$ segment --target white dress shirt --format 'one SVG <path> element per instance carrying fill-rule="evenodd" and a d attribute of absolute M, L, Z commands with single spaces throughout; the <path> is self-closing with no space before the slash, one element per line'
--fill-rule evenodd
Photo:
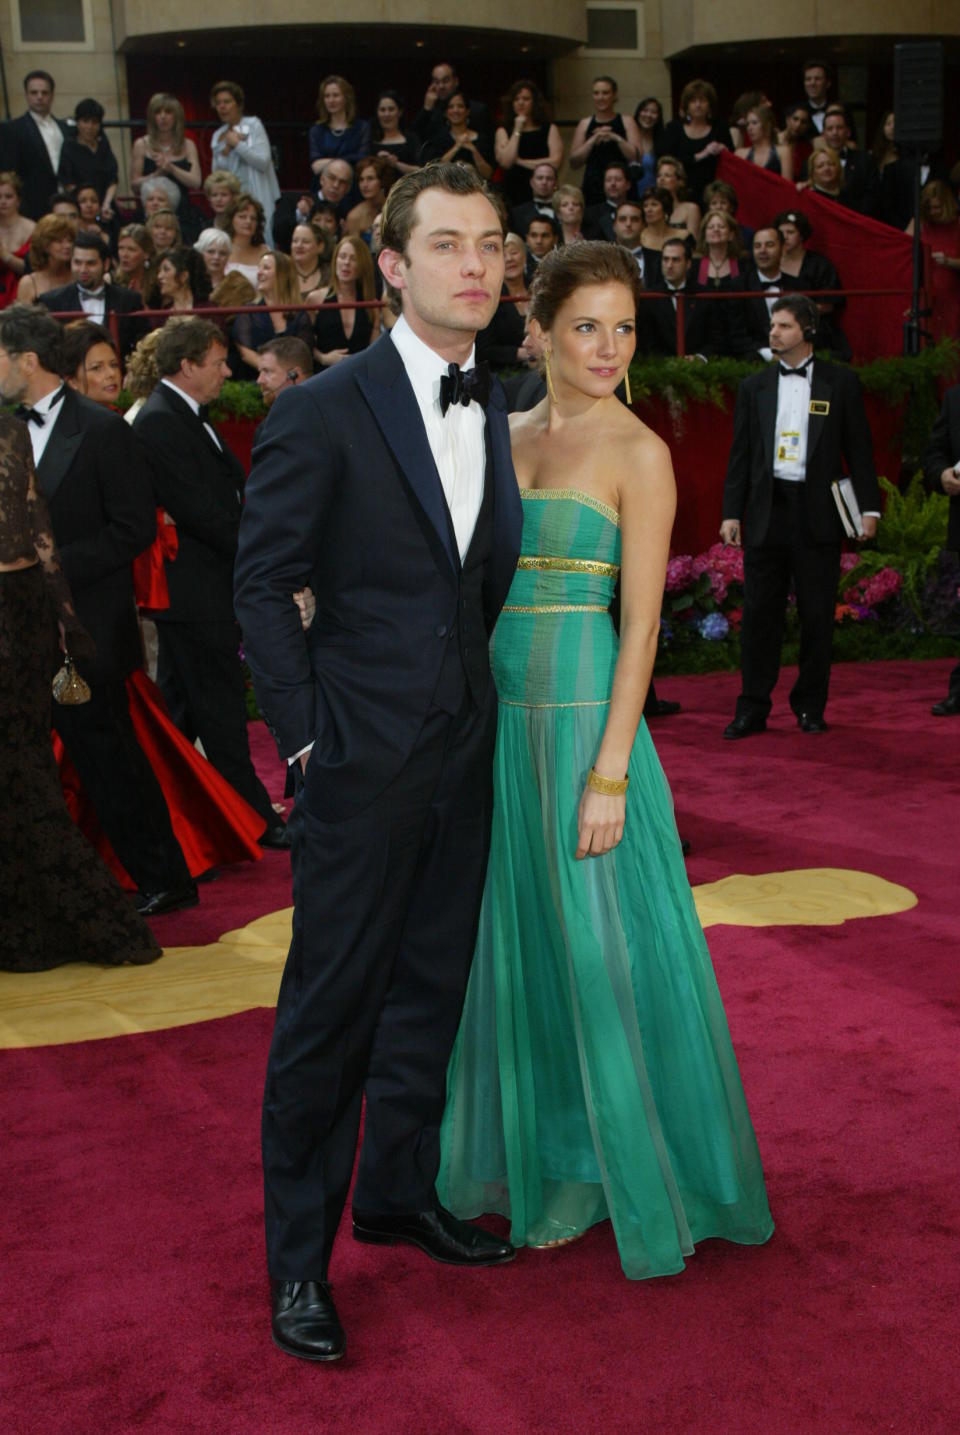
<path fill-rule="evenodd" d="M 34 413 L 42 415 L 44 421 L 42 425 L 32 421 L 27 421 L 27 426 L 30 436 L 35 468 L 39 464 L 62 408 L 64 389 L 62 384 L 31 406 Z"/>
<path fill-rule="evenodd" d="M 59 125 L 53 117 L 49 115 L 42 118 L 30 110 L 31 117 L 37 126 L 39 130 L 48 154 L 55 175 L 58 171 L 64 139 L 63 133 Z"/>
<path fill-rule="evenodd" d="M 402 315 L 383 342 L 394 342 L 415 395 L 450 514 L 461 560 L 465 557 L 472 539 L 482 502 L 485 477 L 484 409 L 477 403 L 451 405 L 446 414 L 442 415 L 439 399 L 441 378 L 448 373 L 449 363 L 417 337 Z M 312 749 L 312 743 L 287 759 L 291 766 Z M 475 350 L 471 349 L 468 359 L 461 367 L 466 371 L 475 365 Z"/>
<path fill-rule="evenodd" d="M 160 381 L 185 401 L 195 414 L 199 417 L 200 403 L 181 388 L 166 378 Z M 204 427 L 218 448 L 222 451 L 222 444 L 212 424 L 204 419 Z"/>
<path fill-rule="evenodd" d="M 813 362 L 800 377 L 779 376 L 778 383 L 773 473 L 776 479 L 798 482 L 805 481 L 810 402 L 812 387 Z"/>
<path fill-rule="evenodd" d="M 95 323 L 102 325 L 106 314 L 106 300 L 105 287 L 102 283 L 100 288 L 95 291 L 86 290 L 78 284 L 78 295 L 83 312 Z"/>
<path fill-rule="evenodd" d="M 440 380 L 448 371 L 449 363 L 417 337 L 402 315 L 391 331 L 390 339 L 396 347 L 414 391 L 451 517 L 461 560 L 465 558 L 471 542 L 482 502 L 485 472 L 484 409 L 477 403 L 451 405 L 446 414 L 442 414 L 439 400 Z M 466 371 L 475 365 L 475 350 L 471 349 L 470 356 L 461 367 Z"/>

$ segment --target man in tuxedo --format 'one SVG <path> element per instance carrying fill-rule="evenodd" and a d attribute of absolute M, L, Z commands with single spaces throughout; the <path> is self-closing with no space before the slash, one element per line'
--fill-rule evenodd
<path fill-rule="evenodd" d="M 206 757 L 265 821 L 262 847 L 289 848 L 289 836 L 254 768 L 249 749 L 244 678 L 239 651 L 239 633 L 233 607 L 233 570 L 245 477 L 243 468 L 209 423 L 208 410 L 229 374 L 226 341 L 220 328 L 211 321 L 196 319 L 166 326 L 154 352 L 161 380 L 134 421 L 134 429 L 150 453 L 155 501 L 175 522 L 178 540 L 177 556 L 165 562 L 171 604 L 154 616 L 158 633 L 158 680 L 175 722 L 191 740 L 200 737 Z"/>
<path fill-rule="evenodd" d="M 94 658 L 77 663 L 92 689 L 90 702 L 76 706 L 53 705 L 51 717 L 118 858 L 139 889 L 135 904 L 147 917 L 197 903 L 197 892 L 171 827 L 165 800 L 150 766 L 134 735 L 124 680 L 143 661 L 133 592 L 132 561 L 156 536 L 156 511 L 148 477 L 146 456 L 121 417 L 75 393 L 62 382 L 62 332 L 59 324 L 41 308 L 15 305 L 0 313 L 0 393 L 5 400 L 19 402 L 30 434 L 39 485 L 47 501 L 56 542 L 79 618 L 97 645 Z"/>
<path fill-rule="evenodd" d="M 621 244 L 625 250 L 629 250 L 637 264 L 641 279 L 647 287 L 660 273 L 660 255 L 654 250 L 645 250 L 639 240 L 644 228 L 643 207 L 638 199 L 624 199 L 617 206 L 617 214 L 613 222 L 613 232 L 614 244 Z M 656 265 L 650 262 L 656 257 Z"/>
<path fill-rule="evenodd" d="M 486 644 L 517 564 L 522 522 L 502 389 L 473 366 L 474 333 L 488 323 L 500 296 L 504 265 L 501 218 L 474 168 L 440 163 L 409 174 L 394 184 L 384 209 L 379 263 L 400 318 L 376 345 L 278 397 L 262 429 L 247 490 L 237 565 L 237 609 L 260 703 L 299 788 L 294 814 L 294 925 L 266 1078 L 263 1124 L 267 1256 L 273 1284 L 273 1339 L 288 1354 L 321 1361 L 342 1356 L 346 1341 L 326 1282 L 330 1255 L 353 1170 L 362 1099 L 367 1103 L 353 1208 L 353 1238 L 375 1244 L 412 1243 L 440 1262 L 477 1266 L 511 1260 L 513 1247 L 440 1208 L 435 1189 L 446 1073 L 471 962 L 488 850 L 496 703 Z M 317 595 L 317 618 L 304 636 L 288 594 L 308 583 Z"/>
<path fill-rule="evenodd" d="M 746 379 L 739 387 L 723 502 L 722 543 L 744 547 L 744 598 L 742 632 L 742 689 L 733 719 L 723 733 L 727 739 L 741 739 L 764 730 L 778 674 L 785 613 L 791 582 L 795 588 L 800 628 L 799 672 L 789 700 L 802 732 L 825 733 L 824 711 L 827 699 L 843 530 L 830 487 L 847 465 L 863 518 L 864 537 L 874 537 L 881 509 L 870 434 L 858 378 L 852 371 L 812 357 L 818 316 L 815 303 L 804 294 L 779 298 L 773 306 L 769 339 L 778 363 Z"/>
<path fill-rule="evenodd" d="M 108 273 L 110 257 L 107 243 L 100 234 L 81 230 L 77 235 L 71 260 L 72 283 L 43 292 L 38 300 L 52 313 L 82 313 L 93 322 L 110 330 L 108 315 L 127 316 L 143 307 L 143 295 L 112 283 Z M 125 358 L 149 329 L 149 320 L 120 317 L 117 324 L 120 354 Z"/>
<path fill-rule="evenodd" d="M 752 261 L 743 261 L 740 275 L 730 287 L 748 294 L 763 290 L 762 295 L 739 300 L 717 301 L 718 316 L 717 339 L 721 352 L 729 356 L 769 362 L 772 356 L 770 345 L 770 325 L 774 306 L 783 293 L 799 291 L 799 279 L 781 271 L 782 239 L 777 228 L 772 225 L 756 229 L 752 245 Z"/>
<path fill-rule="evenodd" d="M 825 117 L 829 102 L 829 94 L 832 83 L 830 69 L 826 63 L 818 59 L 810 59 L 804 63 L 802 70 L 802 80 L 804 91 L 804 104 L 810 114 L 812 123 L 818 134 L 823 132 Z"/>
<path fill-rule="evenodd" d="M 513 231 L 521 235 L 526 233 L 530 222 L 535 218 L 545 218 L 552 224 L 558 220 L 552 202 L 552 197 L 557 187 L 558 178 L 556 168 L 548 161 L 539 162 L 530 175 L 531 200 L 518 206 L 512 211 L 511 224 Z"/>
<path fill-rule="evenodd" d="M 717 352 L 716 331 L 716 303 L 699 298 L 704 291 L 690 272 L 691 264 L 685 240 L 679 237 L 665 240 L 660 255 L 660 273 L 647 285 L 648 291 L 662 294 L 664 298 L 644 301 L 641 308 L 639 342 L 645 354 L 677 357 L 677 324 L 678 294 L 684 297 L 684 315 L 685 355 L 692 357 L 708 358 Z"/>
<path fill-rule="evenodd" d="M 583 237 L 589 239 L 601 239 L 614 243 L 614 223 L 618 205 L 632 193 L 632 185 L 626 161 L 614 160 L 606 166 L 603 177 L 604 199 L 601 203 L 590 206 L 585 210 L 582 227 Z"/>
<path fill-rule="evenodd" d="M 947 548 L 960 552 L 960 384 L 946 390 L 940 413 L 932 431 L 922 462 L 926 487 L 932 492 L 945 494 L 950 498 L 948 519 Z M 934 717 L 960 715 L 960 663 L 950 673 L 946 698 L 934 704 L 931 710 Z"/>
<path fill-rule="evenodd" d="M 36 220 L 47 213 L 50 197 L 58 188 L 57 181 L 63 144 L 69 133 L 65 123 L 53 117 L 54 79 L 44 70 L 33 70 L 25 76 L 24 87 L 27 109 L 23 115 L 5 124 L 0 141 L 3 169 L 16 171 L 23 185 L 20 207 L 22 215 Z"/>
<path fill-rule="evenodd" d="M 353 187 L 354 173 L 352 165 L 347 160 L 335 159 L 330 162 L 320 176 L 318 188 L 318 198 L 321 203 L 332 206 L 338 218 L 338 229 L 348 210 Z"/>
<path fill-rule="evenodd" d="M 525 274 L 528 284 L 532 282 L 539 264 L 545 256 L 556 248 L 560 242 L 561 234 L 558 222 L 543 216 L 537 216 L 530 221 L 524 237 L 528 252 Z"/>

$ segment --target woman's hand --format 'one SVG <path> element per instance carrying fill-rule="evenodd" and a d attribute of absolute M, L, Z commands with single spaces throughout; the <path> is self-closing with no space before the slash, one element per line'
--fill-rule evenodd
<path fill-rule="evenodd" d="M 625 795 L 607 796 L 587 786 L 582 794 L 578 811 L 578 842 L 575 856 L 578 861 L 588 856 L 600 856 L 616 847 L 622 839 L 625 821 Z"/>
<path fill-rule="evenodd" d="M 345 358 L 349 356 L 349 349 L 345 348 L 340 348 L 324 352 L 318 351 L 318 357 L 320 362 L 323 367 L 329 367 L 341 361 Z"/>
<path fill-rule="evenodd" d="M 299 610 L 302 629 L 306 632 L 310 627 L 316 614 L 316 598 L 311 588 L 307 586 L 302 589 L 293 593 L 292 598 Z"/>

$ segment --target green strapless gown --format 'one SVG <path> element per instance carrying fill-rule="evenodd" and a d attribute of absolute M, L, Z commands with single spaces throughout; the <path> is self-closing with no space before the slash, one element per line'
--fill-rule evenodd
<path fill-rule="evenodd" d="M 620 543 L 617 513 L 585 494 L 557 489 L 524 492 L 523 553 L 491 646 L 500 703 L 494 774 L 495 807 L 491 850 L 477 945 L 464 1012 L 449 1069 L 438 1190 L 442 1203 L 464 1218 L 495 1211 L 510 1217 L 514 1244 L 537 1245 L 575 1235 L 609 1217 L 627 1277 L 642 1278 L 679 1272 L 698 1241 L 715 1236 L 746 1244 L 766 1242 L 773 1230 L 758 1151 L 715 978 L 685 871 L 668 786 L 643 721 L 630 758 L 625 833 L 621 844 L 605 857 L 575 862 L 578 804 L 605 725 L 619 645 L 608 611 L 618 571 Z"/>

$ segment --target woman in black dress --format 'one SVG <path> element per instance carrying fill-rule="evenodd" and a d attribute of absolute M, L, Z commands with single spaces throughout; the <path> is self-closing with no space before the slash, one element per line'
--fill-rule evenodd
<path fill-rule="evenodd" d="M 371 152 L 391 164 L 395 179 L 418 168 L 417 159 L 421 142 L 415 137 L 409 138 L 403 130 L 403 99 L 396 90 L 383 90 L 378 97 L 375 117 L 370 126 Z"/>
<path fill-rule="evenodd" d="M 255 378 L 259 367 L 259 351 L 263 344 L 274 338 L 299 338 L 310 346 L 312 339 L 311 317 L 302 310 L 275 310 L 269 313 L 257 312 L 264 307 L 302 303 L 299 280 L 293 259 L 280 251 L 272 250 L 264 254 L 258 263 L 257 278 L 258 299 L 250 312 L 237 315 L 233 327 L 233 339 L 244 362 L 251 371 L 251 377 Z"/>
<path fill-rule="evenodd" d="M 641 158 L 643 143 L 636 121 L 630 116 L 618 114 L 615 108 L 618 90 L 616 82 L 610 76 L 601 76 L 594 80 L 592 88 L 594 115 L 581 119 L 574 134 L 569 157 L 573 169 L 585 168 L 582 186 L 587 207 L 604 201 L 603 175 L 608 162 L 622 161 L 629 165 Z"/>
<path fill-rule="evenodd" d="M 113 965 L 151 962 L 162 954 L 155 938 L 68 816 L 51 746 L 51 678 L 62 660 L 57 648 L 57 627 L 72 658 L 92 655 L 92 643 L 78 623 L 53 539 L 47 508 L 36 484 L 30 438 L 25 424 L 6 415 L 0 416 L 0 776 L 0 968 L 10 971 L 37 971 L 76 961 Z"/>
<path fill-rule="evenodd" d="M 440 138 L 425 142 L 420 156 L 421 162 L 425 163 L 432 159 L 439 159 L 445 163 L 456 163 L 472 165 L 484 179 L 490 179 L 494 168 L 494 151 L 489 139 L 471 128 L 469 122 L 470 108 L 469 101 L 462 91 L 458 90 L 453 92 L 447 100 L 444 125 L 440 130 Z"/>
<path fill-rule="evenodd" d="M 116 158 L 102 128 L 105 111 L 98 101 L 89 97 L 78 102 L 74 112 L 77 137 L 65 139 L 62 150 L 58 177 L 61 187 L 72 192 L 85 185 L 92 185 L 97 191 L 100 218 L 108 222 L 114 218 L 113 202 L 118 184 L 118 168 Z"/>
<path fill-rule="evenodd" d="M 549 162 L 558 174 L 563 158 L 563 143 L 557 126 L 552 123 L 544 96 L 537 85 L 531 80 L 522 79 L 515 82 L 504 97 L 502 107 L 505 124 L 496 127 L 494 144 L 495 156 L 502 172 L 502 191 L 510 210 L 530 200 L 530 176 L 539 163 Z"/>
<path fill-rule="evenodd" d="M 314 354 L 321 367 L 330 367 L 349 355 L 360 352 L 378 337 L 380 325 L 379 310 L 370 308 L 320 309 L 314 324 Z M 374 266 L 369 249 L 360 237 L 350 236 L 340 240 L 332 254 L 332 284 L 309 295 L 309 302 L 318 305 L 334 302 L 351 303 L 375 300 Z"/>
<path fill-rule="evenodd" d="M 688 196 L 702 207 L 702 197 L 705 186 L 715 180 L 719 153 L 734 148 L 729 127 L 717 118 L 717 97 L 713 86 L 707 81 L 696 79 L 687 84 L 681 94 L 681 118 L 671 121 L 663 130 L 657 153 L 673 155 L 684 165 L 688 179 Z"/>

